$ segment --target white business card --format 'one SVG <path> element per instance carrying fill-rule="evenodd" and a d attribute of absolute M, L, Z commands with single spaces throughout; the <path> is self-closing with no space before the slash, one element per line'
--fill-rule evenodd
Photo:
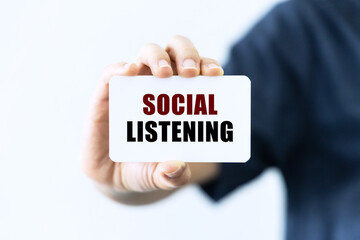
<path fill-rule="evenodd" d="M 245 162 L 250 158 L 251 96 L 250 80 L 245 76 L 224 76 L 214 77 L 200 76 L 193 78 L 183 78 L 179 76 L 175 76 L 168 78 L 158 78 L 151 76 L 117 76 L 110 79 L 109 95 L 109 114 L 110 158 L 116 162 L 159 162 L 171 160 L 178 160 L 186 162 Z"/>

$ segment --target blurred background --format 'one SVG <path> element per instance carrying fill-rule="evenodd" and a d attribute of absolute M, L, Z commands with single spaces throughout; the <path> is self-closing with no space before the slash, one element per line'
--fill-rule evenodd
<path fill-rule="evenodd" d="M 104 1 L 1 1 L 0 6 L 0 207 L 0 239 L 174 239 L 262 239 L 273 240 L 283 239 L 285 198 L 283 183 L 278 171 L 272 169 L 262 174 L 260 178 L 239 189 L 216 205 L 195 186 L 186 187 L 167 199 L 151 205 L 136 207 L 120 205 L 98 193 L 89 179 L 81 172 L 78 159 L 84 122 L 90 100 L 103 69 L 106 65 L 120 61 L 134 61 L 140 47 L 145 43 L 154 42 L 164 47 L 169 39 L 175 34 L 187 36 L 192 40 L 202 56 L 218 59 L 221 63 L 225 63 L 230 45 L 245 34 L 256 21 L 276 4 L 278 0 L 246 0 L 198 1 L 191 0 L 173 1 L 160 0 Z"/>

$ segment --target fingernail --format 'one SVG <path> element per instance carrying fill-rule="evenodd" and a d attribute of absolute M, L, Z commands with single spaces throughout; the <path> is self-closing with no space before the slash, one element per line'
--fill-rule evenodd
<path fill-rule="evenodd" d="M 183 68 L 186 69 L 197 69 L 195 61 L 192 59 L 185 59 L 183 63 Z"/>
<path fill-rule="evenodd" d="M 131 65 L 128 63 L 127 63 L 123 65 L 123 68 L 126 69 Z"/>
<path fill-rule="evenodd" d="M 209 64 L 206 66 L 210 69 L 217 68 L 222 68 L 218 65 L 213 63 Z"/>
<path fill-rule="evenodd" d="M 159 67 L 162 68 L 166 67 L 170 67 L 169 63 L 165 60 L 160 60 L 158 63 Z"/>
<path fill-rule="evenodd" d="M 174 161 L 174 164 L 177 164 L 177 167 L 173 172 L 167 173 L 164 174 L 170 178 L 174 178 L 177 177 L 182 173 L 181 169 L 185 166 L 185 163 L 183 162 L 178 161 Z"/>

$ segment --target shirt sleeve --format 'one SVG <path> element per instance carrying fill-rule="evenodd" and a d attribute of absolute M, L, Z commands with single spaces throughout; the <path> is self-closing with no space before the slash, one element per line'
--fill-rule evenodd
<path fill-rule="evenodd" d="M 310 52 L 307 48 L 312 44 L 306 44 L 307 38 L 307 28 L 301 22 L 301 14 L 296 4 L 292 1 L 278 5 L 253 27 L 248 34 L 231 48 L 230 56 L 224 70 L 226 75 L 247 75 L 251 81 L 251 159 L 246 163 L 220 163 L 220 173 L 216 179 L 200 187 L 213 199 L 217 201 L 241 185 L 253 179 L 263 172 L 269 166 L 281 167 L 287 164 L 292 152 L 298 145 L 301 140 L 305 115 L 301 113 L 303 104 L 301 86 L 302 80 L 307 78 L 306 74 L 311 71 Z"/>

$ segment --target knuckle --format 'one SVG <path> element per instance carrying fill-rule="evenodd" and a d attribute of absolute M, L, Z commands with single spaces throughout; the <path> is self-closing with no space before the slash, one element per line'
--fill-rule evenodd
<path fill-rule="evenodd" d="M 170 42 L 177 41 L 185 41 L 183 40 L 188 41 L 190 40 L 184 36 L 176 34 L 177 35 L 175 35 L 171 38 Z"/>
<path fill-rule="evenodd" d="M 112 70 L 122 66 L 127 63 L 123 61 L 121 62 L 120 62 L 108 65 L 103 68 L 103 75 L 105 75 L 111 72 L 112 72 Z"/>
<path fill-rule="evenodd" d="M 119 68 L 125 64 L 125 62 L 118 62 L 120 63 L 111 64 L 103 68 L 102 75 L 101 74 L 102 78 L 101 76 L 103 82 L 107 83 L 112 76 L 113 76 L 115 71 Z"/>
<path fill-rule="evenodd" d="M 214 59 L 206 57 L 203 57 L 202 60 L 202 62 L 207 63 L 214 63 L 218 64 L 218 62 Z"/>
<path fill-rule="evenodd" d="M 174 49 L 175 48 L 179 48 L 179 47 L 183 48 L 190 43 L 192 42 L 187 38 L 181 35 L 174 35 L 170 40 L 166 48 L 166 51 L 170 51 Z"/>
<path fill-rule="evenodd" d="M 141 62 L 142 61 L 144 61 L 144 59 L 153 58 L 157 58 L 160 56 L 165 57 L 167 56 L 163 56 L 162 49 L 158 44 L 152 43 L 147 43 L 141 48 L 138 55 L 137 60 Z"/>
<path fill-rule="evenodd" d="M 202 62 L 211 62 L 215 60 L 212 59 L 207 57 L 203 57 L 201 58 Z"/>
<path fill-rule="evenodd" d="M 94 181 L 98 183 L 105 184 L 111 184 L 111 173 L 110 175 L 108 169 L 103 168 L 97 164 L 92 163 L 88 162 L 84 162 L 81 164 L 81 168 L 85 175 Z"/>
<path fill-rule="evenodd" d="M 112 69 L 115 64 L 111 64 L 109 65 L 108 65 L 104 67 L 102 72 L 104 76 L 105 75 L 111 70 L 109 69 Z"/>
<path fill-rule="evenodd" d="M 197 55 L 195 56 L 199 58 L 198 54 L 197 49 L 192 46 L 186 45 L 185 45 L 181 47 L 181 52 L 182 50 L 185 54 L 192 55 Z"/>
<path fill-rule="evenodd" d="M 86 160 L 83 160 L 81 165 L 81 169 L 84 173 L 87 176 L 92 179 L 94 179 L 96 174 L 95 175 L 96 169 L 89 164 L 84 161 Z"/>
<path fill-rule="evenodd" d="M 152 49 L 160 47 L 159 46 L 159 45 L 155 43 L 150 42 L 150 43 L 145 44 L 141 49 L 142 50 Z"/>

